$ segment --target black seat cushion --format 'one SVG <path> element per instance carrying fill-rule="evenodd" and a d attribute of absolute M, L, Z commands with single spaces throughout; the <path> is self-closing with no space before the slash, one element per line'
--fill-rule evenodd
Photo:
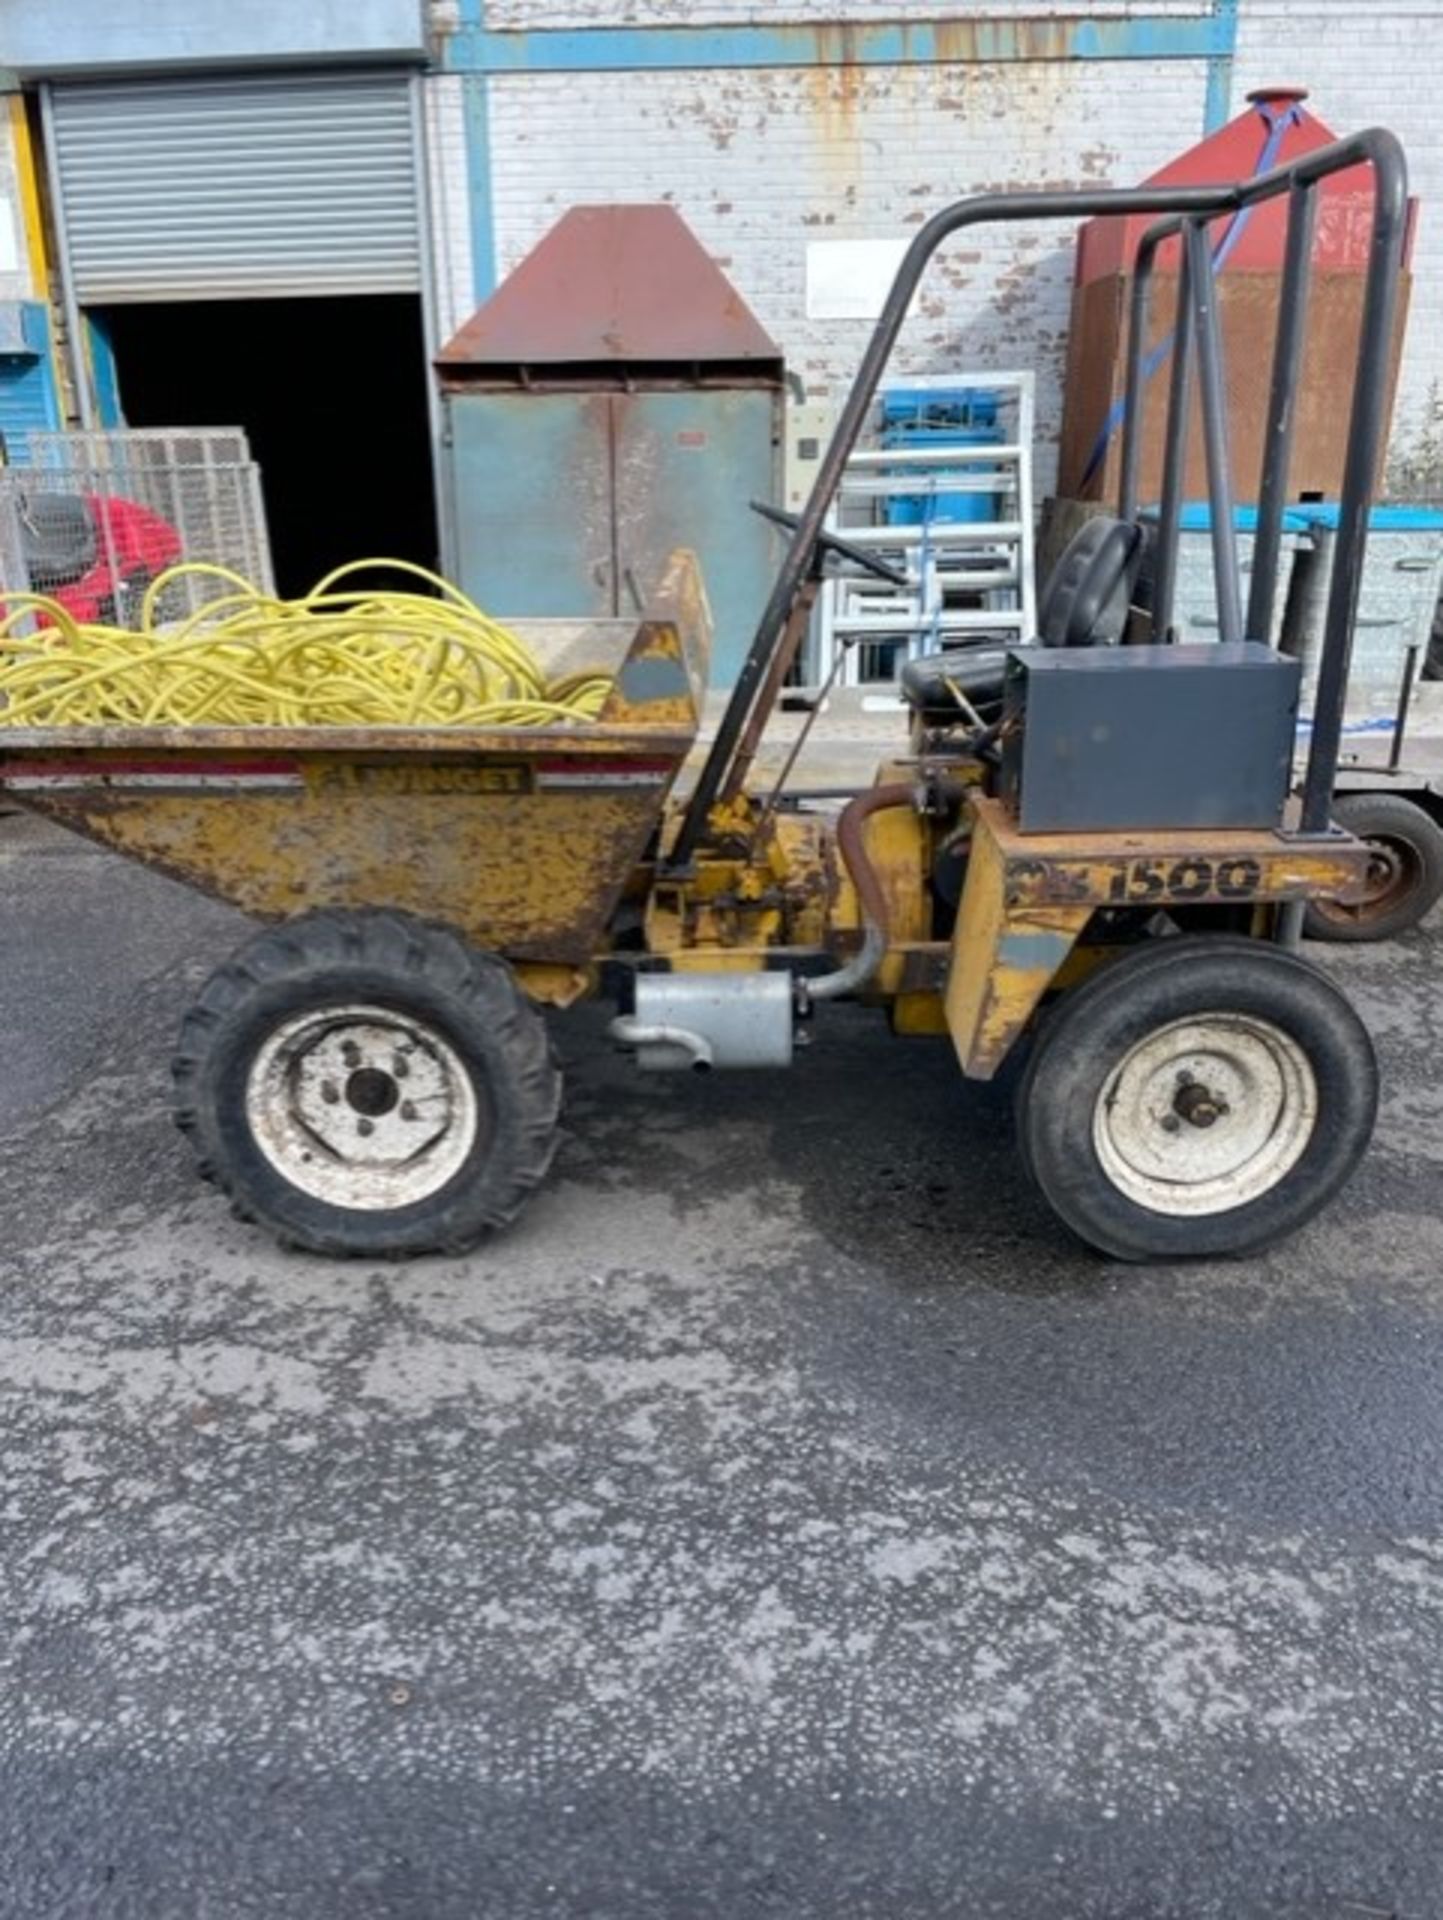
<path fill-rule="evenodd" d="M 1074 535 L 1051 573 L 1039 607 L 1038 638 L 1044 646 L 1086 646 L 1115 644 L 1121 638 L 1143 554 L 1144 532 L 1137 523 L 1100 515 L 1088 520 Z M 931 725 L 950 725 L 962 717 L 949 681 L 976 707 L 985 708 L 1001 700 L 1007 647 L 992 644 L 966 647 L 910 660 L 901 669 L 900 684 L 907 703 Z"/>
<path fill-rule="evenodd" d="M 948 725 L 963 717 L 953 690 L 957 688 L 974 707 L 994 706 L 1001 700 L 1007 648 L 996 645 L 962 648 L 912 659 L 902 665 L 900 681 L 903 694 L 909 705 L 931 724 Z"/>
<path fill-rule="evenodd" d="M 1116 645 L 1122 634 L 1143 554 L 1143 530 L 1138 523 L 1100 515 L 1089 519 L 1071 539 L 1052 571 L 1041 597 L 1038 612 L 1038 639 L 1048 647 Z"/>

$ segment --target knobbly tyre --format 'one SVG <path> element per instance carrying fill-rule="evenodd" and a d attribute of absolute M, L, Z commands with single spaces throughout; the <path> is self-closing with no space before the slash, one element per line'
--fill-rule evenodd
<path fill-rule="evenodd" d="M 964 1077 L 988 1080 L 1028 1038 L 1016 1103 L 1019 1157 L 1061 1219 L 1094 1248 L 1123 1259 L 1242 1253 L 1293 1231 L 1335 1195 L 1367 1148 L 1378 1078 L 1369 1037 L 1341 990 L 1295 951 L 1308 904 L 1362 899 L 1369 884 L 1369 850 L 1330 817 L 1360 571 L 1381 432 L 1404 226 L 1405 166 L 1393 136 L 1372 130 L 1235 185 L 986 195 L 947 207 L 915 235 L 878 322 L 722 721 L 685 802 L 673 790 L 698 730 L 709 640 L 701 585 L 689 556 L 675 556 L 637 629 L 525 627 L 554 668 L 605 666 L 614 679 L 597 721 L 535 727 L 121 727 L 5 730 L 0 780 L 25 805 L 270 922 L 211 979 L 183 1021 L 175 1063 L 176 1114 L 208 1173 L 243 1212 L 303 1249 L 366 1256 L 461 1250 L 512 1220 L 551 1163 L 562 1091 L 542 1015 L 608 988 L 622 1003 L 611 1032 L 649 1070 L 787 1066 L 798 1026 L 844 996 L 885 1008 L 898 1035 L 949 1035 Z M 923 269 L 944 240 L 972 225 L 1110 214 L 1156 214 L 1137 263 L 1119 510 L 1082 528 L 1041 596 L 1036 644 L 1004 652 L 984 646 L 907 666 L 908 736 L 838 815 L 752 781 L 759 739 L 802 639 L 823 566 L 837 563 L 896 579 L 886 561 L 823 530 L 826 512 Z M 1297 668 L 1245 637 L 1269 632 L 1318 181 L 1360 163 L 1372 169 L 1374 220 L 1332 584 L 1307 775 L 1289 797 Z M 1281 196 L 1289 218 L 1250 600 L 1242 607 L 1208 225 Z M 1119 646 L 1144 542 L 1136 495 L 1139 397 L 1155 256 L 1166 243 L 1180 256 L 1149 645 Z M 1221 641 L 1206 650 L 1168 645 L 1190 377 L 1201 391 Z"/>

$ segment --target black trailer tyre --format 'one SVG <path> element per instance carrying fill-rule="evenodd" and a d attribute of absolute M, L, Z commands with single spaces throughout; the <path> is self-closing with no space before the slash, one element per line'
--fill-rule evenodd
<path fill-rule="evenodd" d="M 1295 1231 L 1334 1197 L 1368 1146 L 1377 1112 L 1378 1078 L 1371 1038 L 1347 999 L 1318 968 L 1262 941 L 1221 935 L 1167 938 L 1139 949 L 1064 998 L 1043 1025 L 1019 1091 L 1018 1122 L 1024 1162 L 1053 1209 L 1082 1239 L 1104 1253 L 1125 1261 L 1239 1254 L 1260 1248 Z"/>
<path fill-rule="evenodd" d="M 556 1143 L 562 1084 L 543 1021 L 502 961 L 474 950 L 454 932 L 399 912 L 322 910 L 256 936 L 212 976 L 183 1024 L 174 1065 L 177 1122 L 194 1142 L 203 1171 L 229 1194 L 239 1210 L 294 1246 L 328 1254 L 390 1257 L 467 1249 L 489 1229 L 507 1225 L 548 1170 Z"/>
<path fill-rule="evenodd" d="M 1402 794 L 1354 792 L 1338 796 L 1331 808 L 1335 822 L 1367 843 L 1371 854 L 1367 893 L 1353 904 L 1319 900 L 1308 902 L 1304 918 L 1305 936 L 1330 943 L 1383 940 L 1416 926 L 1443 895 L 1443 830 L 1422 806 Z"/>

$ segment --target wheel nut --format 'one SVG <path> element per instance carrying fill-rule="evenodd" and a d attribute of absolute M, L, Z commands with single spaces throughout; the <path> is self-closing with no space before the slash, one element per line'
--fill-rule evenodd
<path fill-rule="evenodd" d="M 374 1124 L 370 1119 L 363 1117 L 357 1121 L 357 1131 L 363 1137 L 368 1137 L 374 1133 Z"/>
<path fill-rule="evenodd" d="M 333 1081 L 327 1081 L 322 1084 L 321 1091 L 321 1098 L 328 1104 L 336 1104 L 340 1097 L 339 1089 Z"/>
<path fill-rule="evenodd" d="M 398 1053 L 393 1057 L 392 1066 L 393 1076 L 398 1079 L 403 1079 L 409 1076 L 409 1062 L 403 1054 Z"/>
<path fill-rule="evenodd" d="M 1162 1116 L 1160 1122 L 1162 1129 L 1170 1133 L 1176 1133 L 1180 1130 L 1181 1122 L 1176 1114 L 1169 1112 Z"/>
<path fill-rule="evenodd" d="M 342 1047 L 342 1057 L 346 1065 L 351 1068 L 357 1067 L 361 1061 L 361 1053 L 357 1044 L 353 1041 L 347 1040 Z"/>
<path fill-rule="evenodd" d="M 407 1100 L 402 1103 L 399 1110 L 401 1120 L 410 1122 L 418 1119 L 417 1110 L 413 1101 Z"/>
<path fill-rule="evenodd" d="M 1196 1082 L 1190 1082 L 1179 1089 L 1173 1104 L 1176 1114 L 1193 1126 L 1199 1128 L 1206 1128 L 1215 1123 L 1224 1109 L 1206 1087 Z"/>

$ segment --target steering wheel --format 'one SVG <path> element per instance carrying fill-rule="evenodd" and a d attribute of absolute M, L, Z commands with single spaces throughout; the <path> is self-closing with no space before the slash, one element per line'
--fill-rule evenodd
<path fill-rule="evenodd" d="M 822 531 L 817 535 L 816 546 L 819 551 L 833 554 L 848 561 L 892 585 L 906 589 L 912 584 L 906 573 L 894 567 L 874 554 L 828 531 Z M 800 523 L 798 517 L 764 502 L 753 499 L 749 503 L 752 509 L 768 520 L 790 531 L 795 531 Z"/>

